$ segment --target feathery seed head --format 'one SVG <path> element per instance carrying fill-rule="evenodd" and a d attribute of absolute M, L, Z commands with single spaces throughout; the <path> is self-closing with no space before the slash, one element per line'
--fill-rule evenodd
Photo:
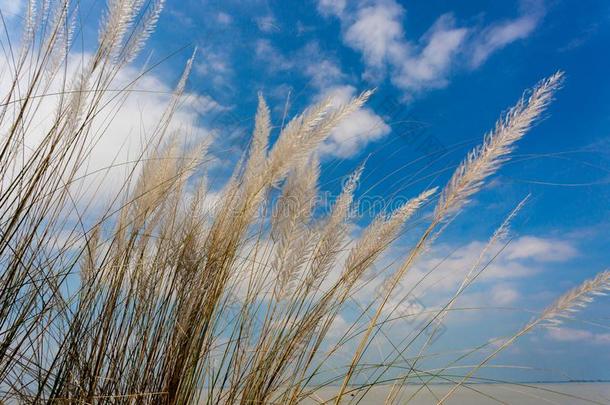
<path fill-rule="evenodd" d="M 602 296 L 610 292 L 610 269 L 597 274 L 594 278 L 587 280 L 580 285 L 567 292 L 543 311 L 540 317 L 529 324 L 541 323 L 547 326 L 556 326 L 562 323 L 562 319 L 567 319 L 571 318 L 572 314 L 584 308 L 593 301 L 595 296 Z"/>
<path fill-rule="evenodd" d="M 497 171 L 501 164 L 508 159 L 508 155 L 514 148 L 516 143 L 527 131 L 548 105 L 555 91 L 560 87 L 563 77 L 562 71 L 557 73 L 542 81 L 531 91 L 526 98 L 525 94 L 518 103 L 507 112 L 505 116 L 498 121 L 493 131 L 486 135 L 483 144 L 471 151 L 466 158 L 458 167 L 442 193 L 436 208 L 434 216 L 436 221 L 442 221 L 450 214 L 458 211 L 467 203 L 469 198 L 480 189 L 485 179 Z"/>

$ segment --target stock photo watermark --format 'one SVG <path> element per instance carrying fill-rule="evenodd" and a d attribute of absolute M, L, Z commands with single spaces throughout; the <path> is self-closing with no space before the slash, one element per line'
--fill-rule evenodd
<path fill-rule="evenodd" d="M 409 325 L 413 326 L 413 330 L 420 330 L 421 335 L 425 337 L 429 345 L 434 343 L 447 331 L 447 327 L 443 322 L 443 317 L 438 315 L 437 311 L 428 310 L 427 306 L 413 294 L 409 294 L 408 296 L 401 298 L 397 304 L 392 304 L 391 300 L 387 304 L 392 310 L 391 319 L 399 319 L 405 322 Z M 383 281 L 385 282 L 380 283 L 376 289 L 376 297 L 383 297 L 387 295 L 389 286 L 388 280 Z M 404 289 L 398 288 L 393 292 Z"/>

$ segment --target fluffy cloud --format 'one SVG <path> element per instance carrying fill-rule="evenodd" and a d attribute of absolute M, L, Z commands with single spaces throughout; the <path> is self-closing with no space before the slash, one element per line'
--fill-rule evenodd
<path fill-rule="evenodd" d="M 380 80 L 389 72 L 392 82 L 408 94 L 420 92 L 427 89 L 443 87 L 447 84 L 451 68 L 456 62 L 465 61 L 471 68 L 478 67 L 494 52 L 515 41 L 527 37 L 537 25 L 543 13 L 541 5 L 536 1 L 523 2 L 521 15 L 515 19 L 492 24 L 486 27 L 457 27 L 451 14 L 441 15 L 426 33 L 418 41 L 406 39 L 403 23 L 404 8 L 394 0 L 378 0 L 353 3 L 351 8 L 344 2 L 334 2 L 327 0 L 318 0 L 318 9 L 323 16 L 332 15 L 340 19 L 343 29 L 343 41 L 351 48 L 361 53 L 366 69 L 364 75 L 367 79 Z"/>
<path fill-rule="evenodd" d="M 492 53 L 517 40 L 527 38 L 536 27 L 541 17 L 540 13 L 534 13 L 525 15 L 516 19 L 494 24 L 484 30 L 474 44 L 471 60 L 472 67 L 477 67 L 483 63 Z"/>
<path fill-rule="evenodd" d="M 318 9 L 322 15 L 341 15 L 344 11 L 346 7 L 346 0 L 318 0 Z"/>
<path fill-rule="evenodd" d="M 567 328 L 561 327 L 563 328 L 548 328 L 548 335 L 551 339 L 562 342 L 573 342 L 584 341 L 597 344 L 610 344 L 610 333 L 595 333 L 585 330 Z"/>
<path fill-rule="evenodd" d="M 327 140 L 322 146 L 321 151 L 325 154 L 330 154 L 342 158 L 350 157 L 354 155 L 370 142 L 377 140 L 386 135 L 390 132 L 390 127 L 377 115 L 370 108 L 363 108 L 351 114 L 334 129 Z M 339 86 L 328 90 L 327 92 L 323 93 L 323 97 L 331 97 L 334 103 L 338 105 L 346 103 L 356 95 L 356 89 L 352 86 Z"/>
<path fill-rule="evenodd" d="M 388 336 L 403 336 L 406 330 L 411 330 L 414 326 L 413 321 L 425 319 L 438 311 L 451 300 L 469 271 L 478 260 L 485 242 L 475 241 L 465 244 L 455 243 L 438 245 L 422 255 L 409 270 L 384 307 L 383 316 L 392 320 L 393 333 L 388 332 Z M 495 246 L 482 260 L 474 273 L 486 267 L 476 281 L 461 293 L 453 309 L 442 323 L 448 328 L 449 334 L 455 333 L 467 323 L 480 328 L 480 321 L 491 322 L 489 317 L 492 312 L 477 309 L 487 308 L 494 311 L 494 322 L 504 322 L 517 328 L 521 326 L 520 320 L 515 324 L 514 313 L 510 311 L 495 311 L 496 307 L 523 307 L 529 305 L 534 297 L 526 286 L 531 284 L 531 278 L 550 269 L 549 263 L 531 262 L 532 258 L 541 257 L 551 254 L 552 249 L 522 255 L 518 258 L 509 259 L 506 248 L 494 259 L 494 255 L 500 251 L 501 246 Z M 361 307 L 365 307 L 383 292 L 383 283 L 402 262 L 409 251 L 409 247 L 396 245 L 387 252 L 375 265 L 359 289 L 352 297 Z M 549 242 L 554 240 L 540 237 L 535 238 Z M 519 239 L 527 240 L 532 237 L 528 236 Z M 604 338 L 598 337 L 598 341 Z"/>
<path fill-rule="evenodd" d="M 405 41 L 401 21 L 403 10 L 399 5 L 393 2 L 387 2 L 359 9 L 350 25 L 349 23 L 344 35 L 344 41 L 351 47 L 361 52 L 368 69 L 382 70 L 389 63 L 395 64 L 398 57 L 407 52 L 408 45 Z"/>
<path fill-rule="evenodd" d="M 507 248 L 506 255 L 509 260 L 514 260 L 531 259 L 540 262 L 562 262 L 570 259 L 576 256 L 577 252 L 575 248 L 570 243 L 561 240 L 541 238 L 532 236 L 524 236 L 512 242 Z"/>
<path fill-rule="evenodd" d="M 22 8 L 23 2 L 22 0 L 0 0 L 0 10 L 5 17 L 13 17 L 20 13 Z"/>
<path fill-rule="evenodd" d="M 306 64 L 304 73 L 310 78 L 312 85 L 319 89 L 327 88 L 341 82 L 345 79 L 345 75 L 337 64 L 332 61 L 327 59 L 323 59 L 314 63 Z"/>
<path fill-rule="evenodd" d="M 499 284 L 492 287 L 491 292 L 491 300 L 497 305 L 507 305 L 511 304 L 515 302 L 520 298 L 520 294 L 518 290 L 513 286 L 509 284 Z"/>
<path fill-rule="evenodd" d="M 578 251 L 569 241 L 559 241 L 555 239 L 530 236 L 523 236 L 514 240 L 495 258 L 501 246 L 492 247 L 487 255 L 481 259 L 474 275 L 484 267 L 486 268 L 460 299 L 461 305 L 471 306 L 510 305 L 523 298 L 519 286 L 520 280 L 530 278 L 547 270 L 547 265 L 570 260 Z M 404 287 L 398 291 L 412 291 L 413 295 L 433 303 L 446 302 L 457 289 L 479 258 L 486 242 L 474 241 L 466 244 L 440 244 L 420 257 L 411 268 L 401 283 Z M 378 269 L 390 269 L 399 264 L 409 248 L 396 245 L 374 266 Z M 381 280 L 377 280 L 366 285 L 358 295 L 359 300 L 366 302 L 375 296 Z M 562 254 L 557 255 L 557 259 L 549 260 L 555 253 L 557 244 L 562 245 Z M 538 246 L 534 249 L 527 249 L 528 241 L 532 241 Z M 396 297 L 397 302 L 402 297 Z"/>
<path fill-rule="evenodd" d="M 229 25 L 232 23 L 233 19 L 229 14 L 223 12 L 219 12 L 216 17 L 217 20 L 220 24 L 225 25 Z"/>
<path fill-rule="evenodd" d="M 195 73 L 206 78 L 211 83 L 212 83 L 215 89 L 226 89 L 232 87 L 232 79 L 235 73 L 230 61 L 230 57 L 228 52 L 215 49 L 207 48 L 200 51 L 201 57 L 196 61 L 194 69 Z"/>
<path fill-rule="evenodd" d="M 255 49 L 255 55 L 257 59 L 264 61 L 271 72 L 290 69 L 294 67 L 294 62 L 285 56 L 275 48 L 269 40 L 263 39 L 256 40 Z"/>
<path fill-rule="evenodd" d="M 300 69 L 302 74 L 309 78 L 309 83 L 318 94 L 313 99 L 318 101 L 326 97 L 330 97 L 336 105 L 346 103 L 357 94 L 357 89 L 353 86 L 345 84 L 348 78 L 343 72 L 337 62 L 331 58 L 324 55 L 317 43 L 313 42 L 289 56 L 283 54 L 267 39 L 261 39 L 256 42 L 255 53 L 257 58 L 265 63 L 271 72 L 295 69 Z M 351 114 L 334 129 L 325 143 L 321 146 L 320 151 L 323 155 L 344 158 L 348 158 L 354 156 L 371 142 L 376 141 L 390 133 L 391 129 L 372 109 L 365 107 Z M 298 63 L 294 61 L 308 61 L 305 63 Z"/>
<path fill-rule="evenodd" d="M 570 242 L 534 236 L 524 236 L 515 239 L 489 264 L 478 279 L 476 283 L 488 283 L 530 277 L 541 272 L 546 268 L 542 265 L 547 262 L 564 262 L 575 256 L 577 251 Z M 412 281 L 418 280 L 426 274 L 429 270 L 442 263 L 430 278 L 430 288 L 437 291 L 453 291 L 476 262 L 485 245 L 485 242 L 474 241 L 462 246 L 440 245 L 428 255 L 422 258 L 415 266 L 410 276 Z M 488 256 L 483 258 L 479 264 L 479 270 L 490 260 L 501 246 L 497 246 L 489 251 Z M 501 297 L 501 290 L 496 290 L 496 297 Z"/>
<path fill-rule="evenodd" d="M 447 77 L 455 56 L 460 50 L 468 32 L 466 28 L 455 28 L 455 22 L 451 15 L 447 14 L 440 17 L 424 37 L 425 45 L 418 54 L 407 56 L 401 64 L 396 64 L 396 72 L 391 79 L 399 88 L 419 91 L 428 88 L 438 88 L 447 85 Z"/>
<path fill-rule="evenodd" d="M 319 8 L 327 14 L 333 14 L 339 17 L 344 28 L 343 41 L 352 48 L 360 52 L 366 66 L 365 77 L 376 81 L 383 78 L 389 69 L 394 84 L 408 92 L 417 91 L 427 88 L 442 87 L 446 82 L 446 76 L 454 56 L 464 41 L 468 30 L 464 28 L 456 28 L 453 18 L 449 14 L 441 16 L 421 39 L 418 44 L 407 40 L 402 25 L 404 10 L 399 4 L 392 0 L 375 2 L 348 12 L 339 12 L 320 1 Z"/>
<path fill-rule="evenodd" d="M 377 141 L 390 133 L 391 129 L 380 116 L 375 113 L 372 109 L 365 107 L 351 114 L 334 129 L 327 140 L 322 146 L 320 150 L 322 154 L 342 158 L 348 158 L 354 156 L 363 149 L 371 142 Z M 336 106 L 345 103 L 357 95 L 357 89 L 353 86 L 345 84 L 348 79 L 337 62 L 324 54 L 317 43 L 313 42 L 306 45 L 299 53 L 296 59 L 309 61 L 303 66 L 303 73 L 310 78 L 310 83 L 318 92 L 315 100 L 320 100 L 326 97 L 331 97 Z"/>
<path fill-rule="evenodd" d="M 340 83 L 344 83 L 348 78 L 341 68 L 338 61 L 325 53 L 321 48 L 317 41 L 307 43 L 296 55 L 297 60 L 305 61 L 305 63 L 298 65 L 302 67 L 304 75 L 310 79 L 310 84 L 318 90 L 335 86 Z"/>
<path fill-rule="evenodd" d="M 133 164 L 140 158 L 140 153 L 146 145 L 157 123 L 169 103 L 173 89 L 169 79 L 152 73 L 142 76 L 139 68 L 129 66 L 119 71 L 109 88 L 116 89 L 126 88 L 132 82 L 127 98 L 117 97 L 117 92 L 109 92 L 102 101 L 103 108 L 93 121 L 90 142 L 87 147 L 91 148 L 86 166 L 82 167 L 76 177 L 83 179 L 74 184 L 74 199 L 79 200 L 79 193 L 84 203 L 91 201 L 92 208 L 110 201 L 124 185 L 124 177 L 133 166 L 136 174 L 140 169 Z M 199 124 L 201 116 L 224 108 L 208 96 L 187 92 L 169 127 L 168 133 L 179 145 L 187 148 L 211 137 L 211 133 Z M 62 91 L 61 77 L 56 77 L 52 82 L 47 92 L 52 95 L 37 99 L 39 104 L 31 123 L 25 150 L 33 150 L 51 125 L 58 102 L 58 96 L 52 96 Z M 70 55 L 67 65 L 67 76 L 72 78 L 91 55 Z M 3 75 L 0 81 L 0 93 L 6 94 L 10 85 L 10 75 Z M 8 63 L 5 58 L 0 58 L 0 70 L 6 70 Z M 178 77 L 170 81 L 176 82 Z"/>

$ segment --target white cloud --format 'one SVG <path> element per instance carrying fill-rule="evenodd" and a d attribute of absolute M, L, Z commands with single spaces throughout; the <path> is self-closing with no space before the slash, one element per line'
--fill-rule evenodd
<path fill-rule="evenodd" d="M 365 77 L 374 80 L 381 80 L 389 70 L 393 84 L 407 92 L 416 92 L 429 88 L 442 87 L 447 83 L 446 77 L 453 59 L 465 40 L 468 30 L 464 28 L 455 28 L 455 22 L 450 14 L 441 15 L 417 44 L 406 39 L 402 23 L 404 9 L 393 0 L 379 1 L 359 9 L 351 15 L 347 13 L 338 14 L 344 27 L 343 41 L 352 48 L 360 52 L 366 66 Z M 328 9 L 318 3 L 323 10 Z"/>
<path fill-rule="evenodd" d="M 265 63 L 271 72 L 297 68 L 302 69 L 302 73 L 311 79 L 309 83 L 319 92 L 314 100 L 319 100 L 330 95 L 337 105 L 348 102 L 357 92 L 354 86 L 344 84 L 347 78 L 337 63 L 332 59 L 326 57 L 317 43 L 309 43 L 304 48 L 289 56 L 285 56 L 275 48 L 269 40 L 260 39 L 256 42 L 255 53 L 257 58 Z M 390 127 L 371 109 L 365 107 L 349 115 L 333 130 L 325 143 L 321 146 L 320 151 L 323 155 L 345 158 L 354 156 L 369 143 L 380 139 L 391 132 Z M 306 61 L 306 63 L 296 63 L 296 61 Z"/>
<path fill-rule="evenodd" d="M 486 242 L 474 241 L 461 246 L 447 245 L 440 245 L 422 258 L 416 263 L 409 277 L 411 281 L 419 280 L 431 269 L 442 263 L 429 279 L 430 286 L 434 290 L 441 292 L 454 291 L 478 259 Z M 478 283 L 521 278 L 532 276 L 542 270 L 534 266 L 529 266 L 525 263 L 516 259 L 509 260 L 506 255 L 501 254 L 488 266 L 477 280 Z M 479 266 L 487 263 L 491 257 L 487 257 L 487 260 L 483 259 Z M 449 252 L 453 252 L 449 257 L 445 257 Z"/>
<path fill-rule="evenodd" d="M 24 4 L 23 0 L 0 0 L 0 9 L 5 17 L 12 17 L 17 15 L 21 12 L 23 3 Z"/>
<path fill-rule="evenodd" d="M 281 70 L 286 70 L 290 69 L 294 66 L 294 62 L 290 59 L 286 57 L 273 46 L 269 40 L 263 39 L 256 40 L 255 49 L 255 54 L 258 59 L 266 63 L 268 68 L 271 72 Z"/>
<path fill-rule="evenodd" d="M 318 9 L 321 14 L 326 15 L 335 15 L 339 16 L 343 13 L 346 7 L 346 0 L 318 0 Z"/>
<path fill-rule="evenodd" d="M 203 76 L 218 89 L 230 87 L 232 86 L 232 79 L 234 76 L 234 71 L 230 62 L 228 52 L 214 49 L 208 48 L 202 50 L 200 53 L 201 57 L 196 61 L 194 70 L 196 74 Z"/>
<path fill-rule="evenodd" d="M 193 28 L 194 26 L 194 21 L 192 17 L 188 14 L 181 11 L 174 7 L 168 9 L 168 14 L 172 16 L 182 28 Z"/>
<path fill-rule="evenodd" d="M 419 54 L 406 57 L 402 64 L 396 66 L 397 72 L 392 79 L 395 84 L 404 89 L 421 90 L 427 88 L 433 88 L 444 87 L 447 83 L 447 78 L 450 67 L 461 47 L 469 30 L 462 28 L 454 28 L 454 18 L 450 15 L 442 15 L 435 23 L 425 36 L 425 45 Z"/>
<path fill-rule="evenodd" d="M 414 263 L 399 284 L 384 309 L 384 315 L 394 319 L 413 314 L 434 313 L 445 305 L 458 290 L 466 275 L 477 261 L 485 244 L 482 240 L 464 244 L 456 243 L 440 244 L 426 252 Z M 548 263 L 532 262 L 525 258 L 508 258 L 505 250 L 495 257 L 501 246 L 495 246 L 480 263 L 475 274 L 484 267 L 486 267 L 474 283 L 461 293 L 454 307 L 455 311 L 450 312 L 446 321 L 449 329 L 454 325 L 462 328 L 465 322 L 475 325 L 484 320 L 488 322 L 490 312 L 475 309 L 511 306 L 522 307 L 533 298 L 529 288 L 523 287 L 531 284 L 531 278 L 551 269 Z M 377 261 L 374 267 L 353 297 L 361 306 L 365 306 L 377 297 L 383 289 L 382 284 L 402 262 L 409 251 L 409 247 L 398 244 L 391 247 L 382 258 Z M 510 312 L 496 312 L 497 317 L 494 322 L 504 319 L 508 320 L 512 317 Z M 416 318 L 396 319 L 396 327 L 405 328 L 405 322 Z M 458 310 L 466 307 L 473 310 Z M 491 264 L 487 265 L 492 258 Z"/>
<path fill-rule="evenodd" d="M 317 88 L 325 88 L 342 81 L 345 77 L 339 66 L 335 63 L 327 59 L 323 59 L 323 60 L 308 64 L 305 67 L 305 74 L 310 77 L 313 85 Z"/>
<path fill-rule="evenodd" d="M 337 104 L 347 102 L 356 95 L 357 91 L 354 86 L 346 84 L 349 78 L 342 70 L 340 66 L 332 56 L 326 55 L 317 42 L 311 42 L 295 52 L 285 54 L 276 48 L 269 39 L 260 39 L 255 42 L 255 55 L 257 59 L 265 63 L 266 68 L 272 73 L 280 71 L 297 70 L 310 79 L 308 83 L 317 91 L 313 101 L 319 100 L 330 95 Z M 391 129 L 372 109 L 366 107 L 349 115 L 332 131 L 328 139 L 321 146 L 320 151 L 323 155 L 344 158 L 353 157 L 371 142 L 376 141 L 390 133 Z M 286 94 L 285 85 L 269 94 Z"/>
<path fill-rule="evenodd" d="M 500 23 L 493 24 L 482 32 L 476 40 L 472 54 L 471 63 L 474 67 L 478 67 L 494 52 L 517 40 L 527 38 L 537 26 L 539 19 L 538 14 L 527 15 L 511 20 Z"/>
<path fill-rule="evenodd" d="M 343 158 L 352 157 L 365 146 L 369 143 L 379 139 L 390 133 L 390 127 L 377 115 L 370 108 L 363 108 L 347 116 L 331 133 L 329 137 L 321 147 L 321 153 Z M 332 88 L 323 93 L 323 97 L 330 96 L 337 105 L 347 103 L 350 99 L 356 95 L 356 89 L 352 86 L 345 85 Z"/>
<path fill-rule="evenodd" d="M 233 19 L 230 15 L 224 12 L 219 12 L 216 17 L 218 22 L 223 25 L 229 25 L 232 23 Z"/>
<path fill-rule="evenodd" d="M 332 340 L 336 340 L 343 337 L 344 335 L 349 329 L 353 325 L 345 320 L 341 314 L 337 314 L 333 319 L 328 332 L 327 337 Z M 320 323 L 327 322 L 327 319 L 323 319 Z"/>
<path fill-rule="evenodd" d="M 390 1 L 359 9 L 352 23 L 348 24 L 344 34 L 344 40 L 350 47 L 361 52 L 368 69 L 383 71 L 388 62 L 395 63 L 395 55 L 406 53 L 408 45 L 404 40 L 404 34 L 401 22 L 403 11 L 402 7 L 392 1 Z"/>
<path fill-rule="evenodd" d="M 330 0 L 318 0 L 318 11 L 325 16 L 333 15 L 339 18 L 342 26 L 344 43 L 361 54 L 365 67 L 364 78 L 376 81 L 381 80 L 389 73 L 392 83 L 404 91 L 407 95 L 433 88 L 439 88 L 447 85 L 452 66 L 462 64 L 467 59 L 469 67 L 478 67 L 494 52 L 515 41 L 527 37 L 537 25 L 543 13 L 541 1 L 532 0 L 523 3 L 520 17 L 493 24 L 483 28 L 471 27 L 458 27 L 450 13 L 441 15 L 426 33 L 418 41 L 406 38 L 403 24 L 404 8 L 394 0 L 374 0 L 366 2 L 360 2 L 358 6 L 349 8 L 345 2 L 334 2 Z"/>
<path fill-rule="evenodd" d="M 85 205 L 90 197 L 94 207 L 101 205 L 112 199 L 124 184 L 123 178 L 139 157 L 140 152 L 147 142 L 170 100 L 173 89 L 166 79 L 152 73 L 148 73 L 137 80 L 126 99 L 117 98 L 115 92 L 108 93 L 101 104 L 105 106 L 93 120 L 90 143 L 91 151 L 86 165 L 76 175 L 85 179 L 74 184 L 75 192 L 74 199 L 79 200 L 78 194 L 83 196 L 82 200 Z M 214 110 L 224 108 L 209 97 L 193 93 L 186 93 L 167 133 L 178 141 L 178 145 L 193 145 L 211 136 L 207 130 L 199 125 L 200 116 Z M 54 95 L 37 99 L 40 103 L 31 123 L 25 150 L 32 150 L 41 140 L 45 132 L 51 126 L 58 100 Z M 140 69 L 130 66 L 119 71 L 110 88 L 119 89 L 134 81 L 141 73 Z M 68 77 L 72 77 L 78 70 L 82 62 L 86 64 L 90 55 L 75 55 L 68 58 Z M 47 92 L 51 94 L 61 92 L 61 78 L 57 77 L 51 84 Z M 0 93 L 7 94 L 10 77 L 5 74 L 0 81 Z M 0 58 L 0 68 L 7 65 L 6 58 Z M 176 82 L 179 77 L 174 77 L 171 81 Z"/>
<path fill-rule="evenodd" d="M 524 236 L 515 240 L 506 248 L 506 257 L 511 260 L 520 259 L 531 259 L 540 262 L 560 262 L 568 260 L 576 256 L 577 252 L 573 245 L 568 242 L 560 240 L 535 237 L 533 236 Z"/>
<path fill-rule="evenodd" d="M 610 333 L 595 333 L 585 330 L 575 329 L 562 327 L 560 328 L 548 328 L 548 335 L 551 339 L 562 342 L 573 342 L 584 341 L 596 344 L 610 344 Z"/>
<path fill-rule="evenodd" d="M 494 304 L 499 305 L 507 305 L 511 304 L 515 302 L 520 298 L 520 294 L 518 290 L 513 286 L 509 284 L 499 284 L 493 286 L 490 292 L 491 299 Z"/>
<path fill-rule="evenodd" d="M 519 281 L 539 274 L 547 270 L 548 258 L 555 251 L 553 245 L 561 244 L 570 254 L 560 254 L 553 263 L 569 260 L 578 251 L 567 241 L 559 241 L 555 239 L 529 236 L 524 236 L 515 241 L 524 243 L 529 240 L 537 241 L 538 248 L 527 253 L 522 251 L 522 244 L 517 243 L 517 247 L 511 248 L 512 243 L 495 257 L 501 246 L 493 247 L 479 264 L 475 274 L 485 266 L 482 273 L 460 299 L 461 304 L 469 306 L 509 305 L 523 298 L 519 289 Z M 413 295 L 427 299 L 431 299 L 435 302 L 445 302 L 457 289 L 478 259 L 485 245 L 484 241 L 474 241 L 464 244 L 440 244 L 420 257 L 414 264 L 401 282 L 402 287 L 397 291 L 411 291 L 414 285 L 418 287 L 413 290 Z M 409 248 L 395 244 L 375 266 L 378 269 L 395 268 L 403 259 Z M 357 297 L 365 303 L 373 296 L 381 280 L 367 284 Z M 520 250 L 522 254 L 514 254 Z"/>
<path fill-rule="evenodd" d="M 318 89 L 324 89 L 335 86 L 339 83 L 344 82 L 347 78 L 338 63 L 334 60 L 328 57 L 320 48 L 319 44 L 315 42 L 310 42 L 299 52 L 296 58 L 305 62 L 303 66 L 303 73 L 310 78 L 312 85 Z"/>

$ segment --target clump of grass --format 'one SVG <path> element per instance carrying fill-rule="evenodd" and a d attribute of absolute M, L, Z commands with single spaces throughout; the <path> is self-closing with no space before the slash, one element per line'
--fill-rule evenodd
<path fill-rule="evenodd" d="M 387 320 L 379 321 L 390 300 L 403 294 L 396 288 L 417 259 L 503 162 L 546 107 L 563 80 L 560 72 L 544 80 L 516 104 L 459 166 L 439 196 L 428 225 L 386 284 L 382 294 L 357 319 L 369 317 L 363 329 L 355 321 L 337 342 L 330 329 L 357 290 L 365 284 L 376 261 L 400 235 L 408 221 L 433 198 L 437 189 L 424 190 L 394 211 L 375 218 L 343 258 L 357 184 L 365 166 L 354 170 L 327 215 L 314 214 L 320 168 L 316 152 L 335 126 L 364 105 L 372 93 L 367 91 L 338 108 L 327 98 L 289 121 L 272 145 L 269 140 L 272 127 L 269 109 L 260 95 L 251 145 L 212 209 L 206 208 L 206 142 L 186 149 L 173 138 L 170 125 L 180 103 L 193 62 L 190 58 L 166 109 L 148 135 L 149 143 L 125 177 L 125 184 L 102 213 L 88 209 L 90 201 L 72 198 L 96 143 L 104 134 L 104 123 L 129 95 L 132 83 L 115 92 L 116 75 L 137 57 L 157 22 L 164 1 L 109 0 L 99 31 L 98 46 L 76 74 L 67 69 L 77 13 L 76 4 L 66 0 L 39 4 L 30 0 L 19 50 L 14 53 L 9 70 L 11 81 L 0 106 L 0 224 L 0 399 L 34 403 L 243 403 L 296 403 L 315 396 L 319 387 L 340 382 L 341 386 L 331 401 L 339 404 L 349 392 L 364 393 L 403 358 L 404 348 L 395 347 L 395 360 L 374 367 L 362 361 L 374 335 L 383 334 Z M 503 346 L 542 323 L 549 323 L 608 288 L 607 272 L 567 294 Z M 38 141 L 29 142 L 44 95 L 59 82 L 60 86 L 52 119 Z M 335 353 L 350 347 L 350 340 L 357 343 L 344 365 L 325 377 L 323 367 Z M 442 374 L 417 370 L 412 362 L 409 372 L 399 378 L 387 401 L 394 401 L 402 385 L 416 372 L 420 381 Z M 436 316 L 445 317 L 456 297 L 480 274 L 478 261 L 453 297 Z M 379 376 L 370 384 L 353 384 L 353 378 L 374 368 Z M 489 241 L 498 241 L 521 203 Z M 444 399 L 471 377 L 478 367 L 463 376 Z M 280 187 L 282 195 L 277 199 L 272 189 Z"/>

